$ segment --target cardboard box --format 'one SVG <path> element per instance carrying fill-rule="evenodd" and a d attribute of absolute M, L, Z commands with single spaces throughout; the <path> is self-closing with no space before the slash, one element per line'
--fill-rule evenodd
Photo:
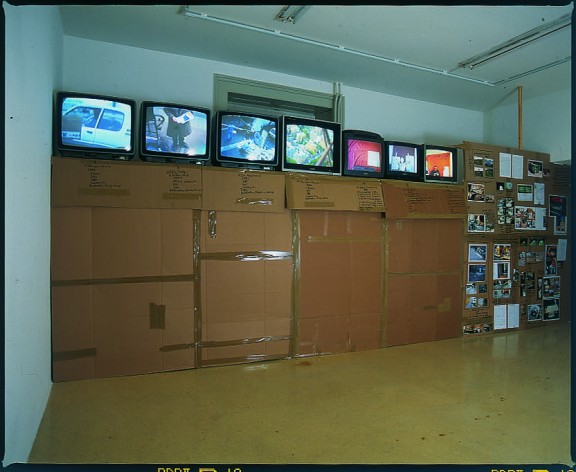
<path fill-rule="evenodd" d="M 243 169 L 233 169 L 204 167 L 203 172 L 203 197 L 202 210 L 225 210 L 243 212 L 283 212 L 285 208 L 285 174 L 280 172 L 262 171 Z"/>
<path fill-rule="evenodd" d="M 365 349 L 374 349 L 380 347 L 382 307 L 382 214 L 372 213 L 320 211 L 298 211 L 300 256 L 296 305 L 298 316 L 298 355 L 306 355 L 331 353 Z"/>
<path fill-rule="evenodd" d="M 305 209 L 370 212 L 385 212 L 385 207 L 379 180 L 308 174 L 289 173 L 286 178 L 287 207 L 293 209 Z"/>
<path fill-rule="evenodd" d="M 52 291 L 53 379 L 59 381 L 137 374 L 195 367 L 195 310 L 194 285 L 196 277 L 193 258 L 195 210 L 110 208 L 102 207 L 59 207 L 52 209 Z"/>
<path fill-rule="evenodd" d="M 59 207 L 97 206 L 123 208 L 170 208 L 197 209 L 201 208 L 202 187 L 202 172 L 200 166 L 171 164 L 162 164 L 137 161 L 119 161 L 52 157 L 52 206 Z"/>
<path fill-rule="evenodd" d="M 413 219 L 411 220 L 386 220 L 386 245 L 387 265 L 385 279 L 385 320 L 384 337 L 386 346 L 423 342 L 457 337 L 461 336 L 462 270 L 462 246 L 463 224 L 462 219 L 439 219 L 435 220 Z"/>
<path fill-rule="evenodd" d="M 284 210 L 280 213 L 242 212 L 226 211 L 202 211 L 201 226 L 202 308 L 201 365 L 240 363 L 289 356 L 292 327 L 292 220 L 289 210 Z"/>

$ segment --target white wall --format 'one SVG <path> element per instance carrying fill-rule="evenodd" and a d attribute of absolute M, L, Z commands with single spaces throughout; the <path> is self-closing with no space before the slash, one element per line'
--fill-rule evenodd
<path fill-rule="evenodd" d="M 524 92 L 522 103 L 522 131 L 523 149 L 549 153 L 553 162 L 571 160 L 571 99 L 571 90 L 570 88 L 553 93 L 536 97 L 531 97 Z M 519 144 L 518 135 L 518 97 L 514 95 L 504 103 L 487 113 L 485 117 L 485 125 L 486 133 L 485 142 L 496 145 L 517 148 Z"/>
<path fill-rule="evenodd" d="M 52 101 L 53 89 L 60 81 L 62 38 L 60 18 L 55 7 L 17 7 L 4 4 L 6 49 L 5 89 L 6 97 L 5 120 L 5 317 L 5 448 L 4 465 L 16 462 L 26 462 L 47 402 L 51 387 L 50 294 L 50 160 L 52 153 Z"/>
<path fill-rule="evenodd" d="M 213 96 L 213 74 L 217 73 L 329 93 L 333 93 L 333 84 L 299 77 L 223 63 L 66 36 L 64 40 L 64 67 L 63 86 L 68 90 L 88 91 L 126 96 L 139 101 L 149 99 L 183 101 L 190 104 L 211 108 Z M 345 127 L 361 129 L 378 132 L 386 138 L 440 144 L 456 144 L 464 141 L 483 141 L 483 113 L 387 95 L 344 86 L 341 91 L 345 97 Z"/>

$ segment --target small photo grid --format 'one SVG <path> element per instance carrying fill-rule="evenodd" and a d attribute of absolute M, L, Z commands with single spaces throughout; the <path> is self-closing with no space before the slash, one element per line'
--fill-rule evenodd
<path fill-rule="evenodd" d="M 509 278 L 505 280 L 495 280 L 493 284 L 493 299 L 507 299 L 511 298 L 512 294 L 512 282 Z"/>
<path fill-rule="evenodd" d="M 514 198 L 501 198 L 503 197 L 497 199 L 497 220 L 498 224 L 514 224 L 514 219 L 515 215 L 514 210 Z"/>
<path fill-rule="evenodd" d="M 474 177 L 494 178 L 494 159 L 490 157 L 482 156 L 478 155 L 474 155 L 474 160 L 473 164 L 474 168 Z"/>
<path fill-rule="evenodd" d="M 553 298 L 560 298 L 560 276 L 549 276 L 543 278 L 542 285 L 542 295 L 544 299 Z"/>
<path fill-rule="evenodd" d="M 470 295 L 485 294 L 488 292 L 488 287 L 486 283 L 467 283 L 466 286 L 466 295 Z"/>
<path fill-rule="evenodd" d="M 488 307 L 488 299 L 486 298 L 470 296 L 466 297 L 465 305 L 465 309 L 471 309 Z"/>

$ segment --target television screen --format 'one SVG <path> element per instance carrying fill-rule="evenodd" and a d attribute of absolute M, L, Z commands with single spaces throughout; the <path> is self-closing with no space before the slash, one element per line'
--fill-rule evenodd
<path fill-rule="evenodd" d="M 425 181 L 434 182 L 457 182 L 457 149 L 448 147 L 427 145 L 425 147 Z"/>
<path fill-rule="evenodd" d="M 142 159 L 151 161 L 186 162 L 202 164 L 209 160 L 210 111 L 207 109 L 178 104 L 154 102 L 142 102 L 140 129 L 140 154 Z"/>
<path fill-rule="evenodd" d="M 278 119 L 273 117 L 246 113 L 226 112 L 218 112 L 216 116 L 216 144 L 214 164 L 221 166 L 255 168 L 273 170 L 277 167 L 279 160 L 277 129 L 278 129 Z"/>
<path fill-rule="evenodd" d="M 98 95 L 69 92 L 57 92 L 56 99 L 54 127 L 56 152 L 63 156 L 97 158 L 124 159 L 130 159 L 134 153 L 134 129 L 136 105 L 133 100 Z"/>
<path fill-rule="evenodd" d="M 410 143 L 398 142 L 386 142 L 386 169 L 385 174 L 387 178 L 403 180 L 422 181 L 424 176 L 422 146 Z"/>
<path fill-rule="evenodd" d="M 344 130 L 342 133 L 343 175 L 377 178 L 384 178 L 384 168 L 383 164 L 384 154 L 384 145 L 381 136 L 375 133 L 365 131 L 351 130 Z"/>
<path fill-rule="evenodd" d="M 282 170 L 320 173 L 337 175 L 341 175 L 341 151 L 340 147 L 341 137 L 341 125 L 336 122 L 330 122 L 312 119 L 283 116 L 283 155 Z"/>

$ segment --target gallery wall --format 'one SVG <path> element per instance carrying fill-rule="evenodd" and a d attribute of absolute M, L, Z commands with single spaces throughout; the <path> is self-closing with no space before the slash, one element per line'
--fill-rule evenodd
<path fill-rule="evenodd" d="M 6 73 L 5 78 L 6 96 L 5 119 L 5 253 L 5 443 L 4 465 L 26 461 L 49 396 L 51 387 L 50 262 L 50 159 L 52 152 L 51 122 L 52 118 L 52 90 L 59 85 L 61 71 L 62 28 L 56 7 L 16 7 L 4 4 L 6 49 Z"/>

